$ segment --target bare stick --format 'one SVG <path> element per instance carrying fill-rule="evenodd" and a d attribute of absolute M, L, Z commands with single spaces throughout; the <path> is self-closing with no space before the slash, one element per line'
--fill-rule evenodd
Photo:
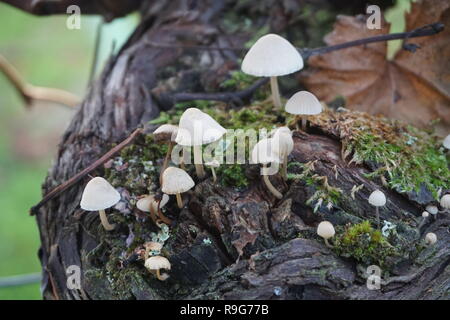
<path fill-rule="evenodd" d="M 114 155 L 125 147 L 133 141 L 136 137 L 142 133 L 142 129 L 138 127 L 132 134 L 119 144 L 117 145 L 92 164 L 68 180 L 55 188 L 45 195 L 41 201 L 30 209 L 30 214 L 33 215 L 38 212 L 39 208 L 41 208 L 45 203 L 59 195 L 66 190 L 73 186 L 83 178 L 90 173 L 96 169 L 107 161 Z"/>
<path fill-rule="evenodd" d="M 72 107 L 76 107 L 81 102 L 80 98 L 69 92 L 54 88 L 38 87 L 26 83 L 15 67 L 0 54 L 0 70 L 19 93 L 24 101 L 27 108 L 35 100 L 48 101 L 58 103 Z"/>

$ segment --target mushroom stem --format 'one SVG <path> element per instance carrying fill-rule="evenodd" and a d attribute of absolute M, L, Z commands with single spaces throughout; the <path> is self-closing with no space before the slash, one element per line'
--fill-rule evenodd
<path fill-rule="evenodd" d="M 275 107 L 280 108 L 281 108 L 281 102 L 279 90 L 278 81 L 276 76 L 272 77 L 270 77 L 270 82 L 272 95 L 272 99 Z"/>
<path fill-rule="evenodd" d="M 202 162 L 202 146 L 200 145 L 195 145 L 194 147 L 193 145 L 194 157 L 194 162 L 197 176 L 200 178 L 204 178 L 205 174 L 205 173 Z"/>
<path fill-rule="evenodd" d="M 176 194 L 177 204 L 180 209 L 183 208 L 183 202 L 182 197 L 180 193 L 178 193 Z"/>
<path fill-rule="evenodd" d="M 330 248 L 334 248 L 333 247 L 329 242 L 328 239 L 324 239 L 326 246 Z"/>
<path fill-rule="evenodd" d="M 213 182 L 215 183 L 217 180 L 217 178 L 214 167 L 211 167 L 211 169 L 213 177 Z"/>
<path fill-rule="evenodd" d="M 381 228 L 380 227 L 380 222 L 379 213 L 379 209 L 378 207 L 374 207 L 376 208 L 376 213 L 377 229 Z"/>
<path fill-rule="evenodd" d="M 287 180 L 287 163 L 288 157 L 287 155 L 283 158 L 282 171 L 282 177 L 285 179 L 283 180 Z"/>
<path fill-rule="evenodd" d="M 162 184 L 162 175 L 166 168 L 167 168 L 170 156 L 174 146 L 174 144 L 175 143 L 171 142 L 169 143 L 169 147 L 164 160 L 163 165 L 160 172 L 160 180 L 159 178 L 160 184 Z"/>
<path fill-rule="evenodd" d="M 307 121 L 306 116 L 302 116 L 301 118 L 301 122 L 302 130 L 305 131 L 306 131 L 307 123 Z"/>
<path fill-rule="evenodd" d="M 158 280 L 163 281 L 165 280 L 165 278 L 161 276 L 160 269 L 157 269 L 156 271 L 156 275 Z"/>
<path fill-rule="evenodd" d="M 159 201 L 158 204 L 158 216 L 162 221 L 164 223 L 168 225 L 170 225 L 172 222 L 172 220 L 171 220 L 165 216 L 162 212 L 160 205 L 161 201 Z"/>
<path fill-rule="evenodd" d="M 105 230 L 110 231 L 114 229 L 115 227 L 115 225 L 114 224 L 110 224 L 107 218 L 105 210 L 99 210 L 99 214 L 101 222 Z"/>
<path fill-rule="evenodd" d="M 268 175 L 263 175 L 263 179 L 265 184 L 270 192 L 278 199 L 282 199 L 283 195 L 274 187 L 270 181 Z M 266 168 L 265 164 L 263 167 L 264 168 Z"/>

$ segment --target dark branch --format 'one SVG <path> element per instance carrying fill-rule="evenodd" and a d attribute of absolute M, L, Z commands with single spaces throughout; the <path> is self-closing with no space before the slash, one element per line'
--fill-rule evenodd
<path fill-rule="evenodd" d="M 314 55 L 325 54 L 330 52 L 344 49 L 356 46 L 364 45 L 376 42 L 389 41 L 391 40 L 406 39 L 418 37 L 431 36 L 439 33 L 444 30 L 444 25 L 441 23 L 433 23 L 408 32 L 397 33 L 382 35 L 366 38 L 361 39 L 340 44 L 336 45 L 312 49 L 306 49 L 300 50 L 302 55 L 305 60 Z"/>
<path fill-rule="evenodd" d="M 93 171 L 110 159 L 114 155 L 132 142 L 136 137 L 142 133 L 142 129 L 138 128 L 123 141 L 119 144 L 114 147 L 100 158 L 83 170 L 65 182 L 55 188 L 45 195 L 43 199 L 36 205 L 30 209 L 30 214 L 33 215 L 38 212 L 39 208 L 41 208 L 45 203 L 54 198 L 77 183 L 79 181 Z"/>

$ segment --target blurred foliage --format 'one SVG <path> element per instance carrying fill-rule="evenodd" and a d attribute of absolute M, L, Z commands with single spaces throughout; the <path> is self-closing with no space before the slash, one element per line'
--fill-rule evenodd
<path fill-rule="evenodd" d="M 74 111 L 62 106 L 44 103 L 38 103 L 28 110 L 23 107 L 23 102 L 8 81 L 0 73 L 0 206 L 2 210 L 0 217 L 0 277 L 40 272 L 41 268 L 37 255 L 39 244 L 39 236 L 35 220 L 28 215 L 29 208 L 41 199 L 41 186 L 55 153 L 59 138 L 69 122 Z M 96 31 L 100 18 L 81 16 L 81 30 L 67 30 L 65 16 L 37 17 L 27 14 L 1 3 L 0 8 L 0 53 L 16 67 L 27 82 L 37 85 L 64 89 L 81 96 L 85 94 L 92 62 Z M 103 64 L 110 54 L 113 41 L 116 49 L 120 46 L 134 27 L 136 17 L 131 17 L 103 26 L 103 34 L 97 71 L 101 70 Z M 0 299 L 40 299 L 39 283 L 15 287 L 0 288 Z"/>

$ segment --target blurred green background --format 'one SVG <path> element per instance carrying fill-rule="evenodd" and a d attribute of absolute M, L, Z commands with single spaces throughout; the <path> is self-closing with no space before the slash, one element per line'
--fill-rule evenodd
<path fill-rule="evenodd" d="M 39 235 L 34 218 L 28 215 L 29 208 L 41 199 L 41 185 L 54 158 L 60 138 L 74 113 L 69 107 L 41 102 L 34 104 L 31 109 L 25 109 L 23 102 L 17 93 L 0 72 L 0 263 L 0 278 L 10 276 L 40 272 L 40 265 L 37 255 L 39 244 Z M 70 30 L 66 28 L 66 16 L 36 17 L 24 13 L 0 2 L 0 54 L 16 67 L 27 82 L 35 85 L 59 88 L 72 92 L 81 97 L 86 93 L 89 75 L 94 56 L 94 50 L 97 28 L 102 19 L 94 16 L 81 16 L 81 30 Z M 117 50 L 126 39 L 137 23 L 137 16 L 129 16 L 102 26 L 102 39 L 100 43 L 99 60 L 96 70 L 101 70 L 113 47 Z M 0 288 L 0 299 L 41 299 L 39 283 L 23 286 Z"/>

